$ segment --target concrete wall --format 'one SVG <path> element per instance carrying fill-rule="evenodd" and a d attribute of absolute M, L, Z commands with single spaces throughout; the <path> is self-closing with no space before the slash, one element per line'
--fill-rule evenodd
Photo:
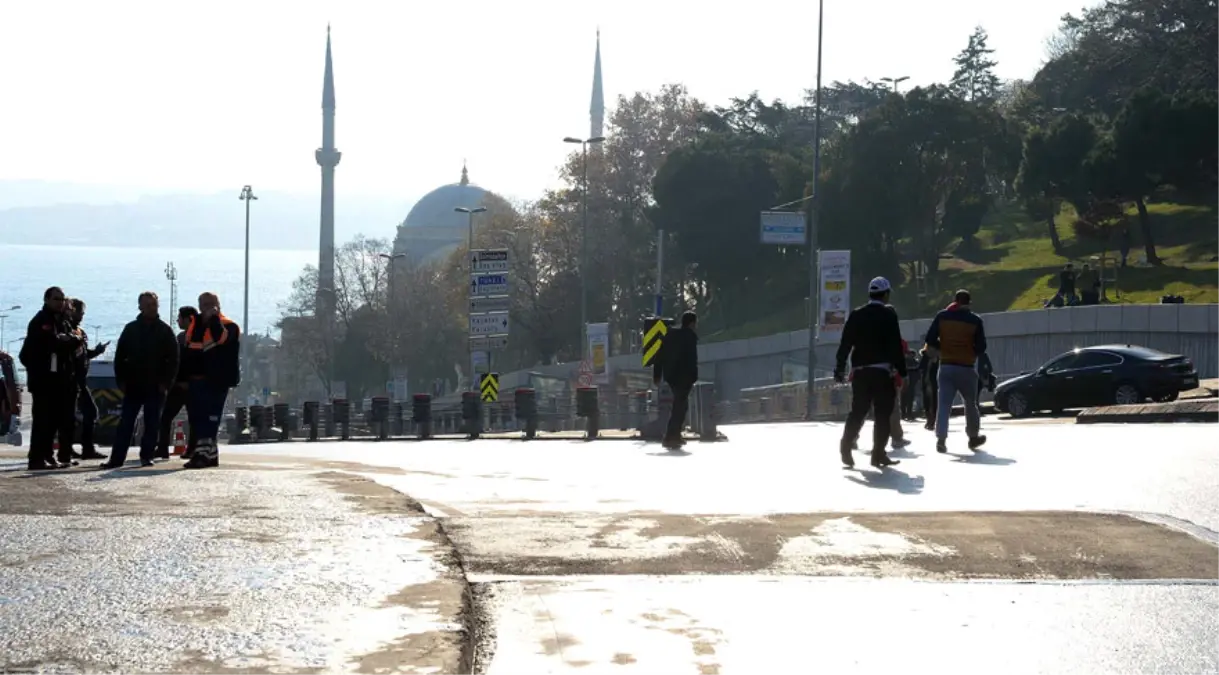
<path fill-rule="evenodd" d="M 1000 375 L 1011 375 L 1036 368 L 1052 357 L 1073 348 L 1104 344 L 1136 344 L 1192 358 L 1202 378 L 1219 377 L 1219 305 L 1105 305 L 983 314 L 992 362 Z M 700 345 L 701 378 L 716 381 L 717 396 L 725 400 L 737 400 L 741 388 L 780 384 L 784 362 L 807 363 L 807 329 L 754 338 Z M 569 363 L 504 375 L 501 390 L 527 383 L 527 372 L 538 372 L 555 377 L 572 378 L 579 364 Z M 921 344 L 931 319 L 902 320 L 902 334 L 912 347 Z M 819 376 L 832 370 L 836 345 L 818 345 L 817 368 Z M 610 369 L 640 369 L 639 354 L 612 356 Z"/>

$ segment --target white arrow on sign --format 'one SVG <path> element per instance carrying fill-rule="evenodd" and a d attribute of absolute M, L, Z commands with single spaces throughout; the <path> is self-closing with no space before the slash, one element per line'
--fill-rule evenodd
<path fill-rule="evenodd" d="M 508 345 L 508 335 L 496 335 L 494 336 L 471 336 L 469 339 L 469 346 L 472 351 L 500 351 L 506 349 Z"/>
<path fill-rule="evenodd" d="M 471 271 L 474 273 L 483 273 L 506 272 L 509 270 L 509 265 L 508 250 L 504 249 L 493 249 L 491 250 L 475 250 L 471 252 Z"/>
<path fill-rule="evenodd" d="M 490 335 L 497 335 L 509 333 L 509 315 L 505 312 L 471 315 L 469 318 L 469 332 L 471 336 Z"/>
<path fill-rule="evenodd" d="M 470 297 L 483 297 L 503 295 L 509 295 L 508 278 L 506 274 L 473 274 L 470 280 Z"/>
<path fill-rule="evenodd" d="M 479 297 L 469 299 L 469 313 L 474 314 L 478 314 L 494 312 L 505 312 L 510 310 L 510 298 L 505 296 L 500 297 L 478 298 Z"/>

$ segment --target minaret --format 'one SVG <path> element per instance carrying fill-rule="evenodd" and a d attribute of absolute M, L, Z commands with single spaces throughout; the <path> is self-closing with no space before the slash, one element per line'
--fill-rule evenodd
<path fill-rule="evenodd" d="M 321 169 L 321 189 L 318 294 L 318 310 L 330 307 L 334 289 L 335 236 L 334 231 L 334 182 L 335 168 L 339 163 L 342 154 L 335 148 L 335 99 L 330 34 L 330 28 L 328 24 L 326 47 L 322 106 L 323 114 L 323 128 L 322 147 L 315 151 L 316 160 Z M 331 316 L 334 312 L 325 312 L 324 316 Z"/>
<path fill-rule="evenodd" d="M 590 111 L 590 138 L 604 137 L 604 117 L 605 111 L 602 78 L 600 43 L 600 33 L 598 28 L 597 33 L 592 92 Z M 600 146 L 594 144 L 594 148 Z"/>

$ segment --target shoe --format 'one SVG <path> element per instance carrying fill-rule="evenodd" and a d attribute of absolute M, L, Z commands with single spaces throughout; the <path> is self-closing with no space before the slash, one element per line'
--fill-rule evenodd
<path fill-rule="evenodd" d="M 871 466 L 878 468 L 883 468 L 900 464 L 900 461 L 892 459 L 882 450 L 878 451 L 873 451 L 871 457 Z"/>
<path fill-rule="evenodd" d="M 934 430 L 934 422 L 930 421 L 929 421 L 924 424 L 924 429 L 929 430 L 929 431 Z"/>
<path fill-rule="evenodd" d="M 154 460 L 158 460 L 167 461 L 170 459 L 170 455 L 168 451 L 159 450 L 153 455 Z"/>
<path fill-rule="evenodd" d="M 946 439 L 938 439 L 936 445 L 936 451 L 942 454 L 947 453 Z"/>
<path fill-rule="evenodd" d="M 843 464 L 847 468 L 854 468 L 854 463 L 852 453 L 854 442 L 844 439 L 840 443 L 840 458 Z"/>
<path fill-rule="evenodd" d="M 968 443 L 968 448 L 972 451 L 976 452 L 978 448 L 986 443 L 987 437 L 984 435 L 979 435 L 970 439 Z"/>
<path fill-rule="evenodd" d="M 150 467 L 155 466 L 155 462 L 150 459 L 141 459 L 141 467 Z"/>
<path fill-rule="evenodd" d="M 74 466 L 79 465 L 79 460 L 73 457 L 60 457 L 56 459 L 58 463 L 61 467 Z"/>
<path fill-rule="evenodd" d="M 98 452 L 94 449 L 89 449 L 82 452 L 80 456 L 81 460 L 106 460 L 109 456 Z"/>
<path fill-rule="evenodd" d="M 213 468 L 218 467 L 218 458 L 214 459 L 207 459 L 202 456 L 195 456 L 183 466 L 186 469 L 194 469 Z"/>
<path fill-rule="evenodd" d="M 908 439 L 903 438 L 901 439 L 893 439 L 892 444 L 893 449 L 898 450 L 906 447 L 910 445 L 911 441 Z"/>
<path fill-rule="evenodd" d="M 53 463 L 49 464 L 44 461 L 30 461 L 27 466 L 27 470 L 32 471 L 40 471 L 58 469 L 59 467 L 57 463 Z"/>
<path fill-rule="evenodd" d="M 123 464 L 121 463 L 116 463 L 112 461 L 108 461 L 103 463 L 99 466 L 99 470 L 112 470 L 122 468 Z"/>

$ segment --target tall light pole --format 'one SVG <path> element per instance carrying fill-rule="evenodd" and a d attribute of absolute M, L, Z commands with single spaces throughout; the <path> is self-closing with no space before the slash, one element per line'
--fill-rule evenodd
<path fill-rule="evenodd" d="M 897 94 L 899 84 L 904 81 L 910 79 L 909 76 L 903 76 L 899 77 L 883 77 L 879 80 L 890 84 L 893 92 Z"/>
<path fill-rule="evenodd" d="M 0 314 L 0 343 L 3 343 L 4 325 L 5 320 L 8 318 L 8 314 Z M 21 305 L 15 305 L 2 311 L 8 312 L 19 310 L 21 309 Z"/>
<path fill-rule="evenodd" d="M 818 230 L 820 201 L 819 196 L 819 185 L 821 142 L 821 124 L 822 108 L 821 104 L 822 54 L 824 14 L 824 0 L 818 0 L 818 27 L 814 127 L 814 156 L 812 198 L 808 206 L 809 232 L 809 292 L 810 304 L 813 310 L 809 314 L 808 341 L 808 378 L 806 386 L 806 419 L 812 420 L 815 413 L 816 348 L 817 334 L 820 318 Z"/>
<path fill-rule="evenodd" d="M 486 207 L 476 207 L 472 208 L 464 207 L 456 207 L 454 212 L 464 213 L 468 215 L 468 236 L 467 243 L 468 251 L 473 251 L 474 222 L 474 214 L 486 212 Z M 471 267 L 470 271 L 473 271 Z"/>
<path fill-rule="evenodd" d="M 604 137 L 596 137 L 585 139 L 567 137 L 562 140 L 566 143 L 579 144 L 582 148 L 582 216 L 580 262 L 580 283 L 581 361 L 587 360 L 587 276 L 588 206 L 589 185 L 588 176 L 588 145 L 604 142 Z"/>
<path fill-rule="evenodd" d="M 259 198 L 253 194 L 251 185 L 244 185 L 238 199 L 245 201 L 245 246 L 244 269 L 243 316 L 241 330 L 248 332 L 250 328 L 249 323 L 249 270 L 250 248 L 250 203 Z"/>
<path fill-rule="evenodd" d="M 171 261 L 167 263 L 165 270 L 166 279 L 170 282 L 170 310 L 176 313 L 177 309 L 177 283 L 178 275 L 175 264 Z M 244 323 L 242 328 L 245 329 Z M 248 270 L 247 275 L 248 278 Z"/>

